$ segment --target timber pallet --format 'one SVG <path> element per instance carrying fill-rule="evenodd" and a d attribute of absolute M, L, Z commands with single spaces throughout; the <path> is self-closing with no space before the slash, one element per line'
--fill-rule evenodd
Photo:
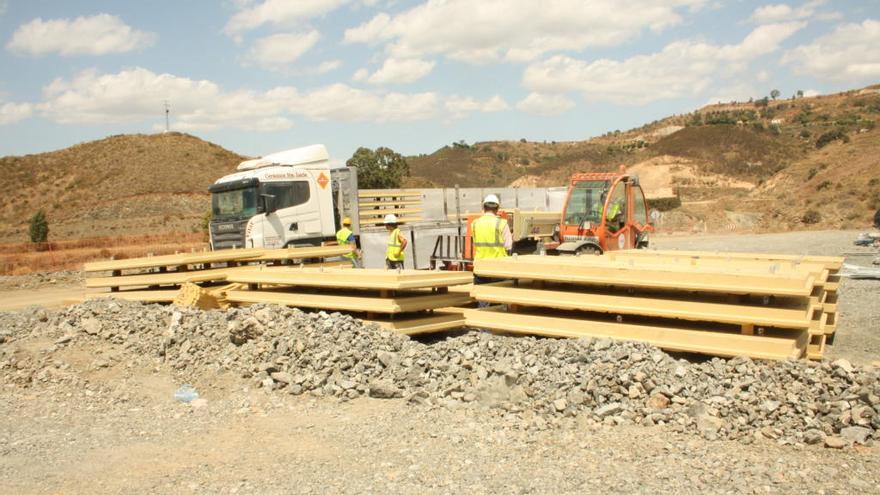
<path fill-rule="evenodd" d="M 471 294 L 476 301 L 503 305 L 509 310 L 488 312 L 467 311 L 468 325 L 501 331 L 563 337 L 596 336 L 649 342 L 665 349 L 725 356 L 745 355 L 757 358 L 779 359 L 821 356 L 827 335 L 836 320 L 836 294 L 824 290 L 829 271 L 824 265 L 816 264 L 796 270 L 773 270 L 761 265 L 769 262 L 747 262 L 738 270 L 710 261 L 680 263 L 648 256 L 618 257 L 592 257 L 521 256 L 516 257 L 476 261 L 474 272 L 478 276 L 511 279 L 513 284 L 473 286 Z"/>

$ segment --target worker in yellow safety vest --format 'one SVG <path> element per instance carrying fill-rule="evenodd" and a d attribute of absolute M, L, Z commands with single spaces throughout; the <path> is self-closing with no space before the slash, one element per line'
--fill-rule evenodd
<path fill-rule="evenodd" d="M 387 214 L 384 218 L 384 225 L 389 233 L 386 250 L 386 267 L 389 269 L 400 269 L 404 268 L 405 255 L 404 251 L 407 245 L 407 240 L 401 233 L 398 223 L 398 218 L 393 214 Z"/>
<path fill-rule="evenodd" d="M 353 249 L 351 253 L 343 255 L 343 257 L 349 260 L 354 268 L 361 268 L 360 261 L 361 254 L 356 244 L 356 240 L 352 231 L 350 228 L 352 222 L 350 217 L 345 217 L 342 221 L 342 226 L 336 234 L 337 244 L 341 246 L 352 246 Z"/>
<path fill-rule="evenodd" d="M 507 220 L 497 215 L 500 205 L 498 197 L 494 194 L 488 194 L 483 201 L 483 215 L 473 221 L 471 226 L 473 254 L 475 260 L 506 257 L 512 249 L 512 237 Z M 492 280 L 482 277 L 474 276 L 475 284 L 485 283 Z"/>
<path fill-rule="evenodd" d="M 624 219 L 622 217 L 623 213 L 623 204 L 621 198 L 615 198 L 608 206 L 606 213 L 606 228 L 612 232 L 619 230 L 623 223 Z"/>

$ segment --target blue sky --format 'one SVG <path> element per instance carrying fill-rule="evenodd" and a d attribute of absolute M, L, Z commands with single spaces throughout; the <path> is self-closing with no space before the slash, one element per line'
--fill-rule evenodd
<path fill-rule="evenodd" d="M 688 112 L 709 102 L 760 98 L 776 88 L 786 97 L 798 90 L 823 94 L 880 82 L 880 0 L 777 2 L 690 0 L 541 0 L 427 0 L 206 0 L 96 1 L 0 0 L 0 156 L 48 151 L 114 134 L 160 132 L 164 127 L 164 100 L 171 105 L 171 129 L 190 133 L 240 153 L 254 156 L 313 143 L 325 143 L 335 161 L 345 161 L 358 146 L 387 146 L 406 154 L 426 153 L 457 140 L 472 142 L 495 139 L 580 140 L 612 130 L 632 128 L 670 114 Z"/>

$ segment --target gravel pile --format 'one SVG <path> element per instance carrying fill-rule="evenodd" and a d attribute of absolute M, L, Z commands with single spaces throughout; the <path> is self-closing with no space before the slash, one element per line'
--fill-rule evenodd
<path fill-rule="evenodd" d="M 707 439 L 739 439 L 748 443 L 760 436 L 791 444 L 821 444 L 838 448 L 880 440 L 880 371 L 872 367 L 855 367 L 845 360 L 817 363 L 800 361 L 766 362 L 741 358 L 690 363 L 645 344 L 599 340 L 559 340 L 501 336 L 472 332 L 427 344 L 370 326 L 344 314 L 305 313 L 295 309 L 264 305 L 210 312 L 102 299 L 67 308 L 55 314 L 3 314 L 0 323 L 9 340 L 39 333 L 56 343 L 42 360 L 27 364 L 0 349 L 0 372 L 5 380 L 35 387 L 47 379 L 52 351 L 100 340 L 109 342 L 120 350 L 116 357 L 95 365 L 103 368 L 128 360 L 157 360 L 174 369 L 182 380 L 191 380 L 221 371 L 232 371 L 255 385 L 282 393 L 330 396 L 345 400 L 361 397 L 402 398 L 418 404 L 451 408 L 480 407 L 507 420 L 514 428 L 547 429 L 569 418 L 592 424 L 617 425 L 666 425 L 676 431 L 697 433 Z"/>

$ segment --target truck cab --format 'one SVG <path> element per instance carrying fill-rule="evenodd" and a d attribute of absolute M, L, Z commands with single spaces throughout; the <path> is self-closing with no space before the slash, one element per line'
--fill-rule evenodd
<path fill-rule="evenodd" d="M 580 173 L 571 177 L 566 201 L 563 210 L 558 233 L 559 243 L 555 248 L 556 254 L 599 254 L 610 250 L 644 248 L 648 247 L 648 233 L 654 229 L 649 223 L 647 205 L 644 194 L 636 177 L 620 173 Z"/>
<path fill-rule="evenodd" d="M 326 240 L 334 239 L 343 217 L 349 216 L 355 221 L 351 228 L 357 235 L 357 170 L 349 167 L 330 168 L 328 150 L 322 145 L 313 145 L 268 155 L 257 159 L 244 161 L 237 168 L 237 172 L 220 178 L 210 187 L 212 210 L 210 225 L 210 243 L 213 250 L 237 248 L 280 248 L 294 246 L 319 245 Z"/>

